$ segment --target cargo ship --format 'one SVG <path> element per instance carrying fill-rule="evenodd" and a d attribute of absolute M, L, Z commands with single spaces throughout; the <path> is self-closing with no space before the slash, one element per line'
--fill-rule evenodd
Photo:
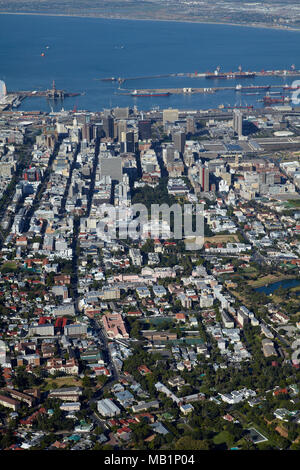
<path fill-rule="evenodd" d="M 300 89 L 300 85 L 298 86 L 294 86 L 284 85 L 283 88 L 284 91 L 296 91 Z"/>
<path fill-rule="evenodd" d="M 171 95 L 171 93 L 169 92 L 140 92 L 136 90 L 134 90 L 131 94 L 131 96 L 136 97 L 167 97 Z"/>
<path fill-rule="evenodd" d="M 288 103 L 292 100 L 289 97 L 283 96 L 279 98 L 272 98 L 271 96 L 267 95 L 263 98 L 263 101 L 266 106 L 267 105 L 283 103 Z"/>
<path fill-rule="evenodd" d="M 265 85 L 257 86 L 253 85 L 247 86 L 243 86 L 239 84 L 239 85 L 236 86 L 235 90 L 238 91 L 244 92 L 253 91 L 266 91 L 270 90 L 271 86 L 269 85 Z"/>

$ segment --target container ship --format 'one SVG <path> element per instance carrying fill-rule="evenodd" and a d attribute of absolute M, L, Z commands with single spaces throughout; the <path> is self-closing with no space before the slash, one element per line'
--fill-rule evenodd
<path fill-rule="evenodd" d="M 266 91 L 270 90 L 271 86 L 269 85 L 256 86 L 254 85 L 247 86 L 243 86 L 239 84 L 239 85 L 236 86 L 235 90 L 238 91 L 244 92 L 255 91 Z"/>
<path fill-rule="evenodd" d="M 171 95 L 171 93 L 169 92 L 140 92 L 136 90 L 133 90 L 135 91 L 131 93 L 131 96 L 136 97 L 167 97 Z"/>

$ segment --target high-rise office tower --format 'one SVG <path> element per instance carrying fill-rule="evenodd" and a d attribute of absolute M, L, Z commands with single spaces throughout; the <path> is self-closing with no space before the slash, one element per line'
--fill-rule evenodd
<path fill-rule="evenodd" d="M 92 138 L 95 139 L 96 139 L 101 136 L 101 125 L 97 123 L 96 124 L 92 126 Z"/>
<path fill-rule="evenodd" d="M 237 109 L 236 108 L 233 112 L 233 128 L 236 133 L 237 133 L 239 138 L 243 135 L 242 131 L 243 131 L 242 127 L 243 125 L 243 116 L 241 111 Z"/>
<path fill-rule="evenodd" d="M 175 148 L 182 154 L 184 153 L 185 144 L 186 140 L 186 136 L 184 132 L 176 132 L 173 137 L 174 143 Z"/>
<path fill-rule="evenodd" d="M 134 132 L 132 131 L 128 132 L 126 132 L 125 137 L 125 151 L 127 152 L 134 153 L 135 151 L 135 145 Z"/>
<path fill-rule="evenodd" d="M 139 138 L 141 140 L 147 140 L 151 138 L 151 121 L 149 120 L 142 120 L 138 122 L 138 126 Z"/>
<path fill-rule="evenodd" d="M 86 123 L 85 123 L 82 128 L 82 139 L 88 141 L 86 142 L 90 142 L 93 134 L 92 131 L 92 126 L 90 124 Z"/>
<path fill-rule="evenodd" d="M 174 162 L 174 156 L 175 148 L 173 144 L 168 144 L 163 150 L 162 154 L 165 165 L 167 165 Z"/>
<path fill-rule="evenodd" d="M 112 116 L 110 115 L 108 115 L 103 117 L 103 128 L 105 135 L 105 137 L 114 138 L 114 120 Z"/>
<path fill-rule="evenodd" d="M 120 120 L 117 125 L 118 127 L 118 141 L 120 142 L 124 141 L 125 143 L 125 137 L 127 130 L 127 121 L 125 120 Z"/>
<path fill-rule="evenodd" d="M 187 134 L 194 134 L 195 132 L 195 121 L 193 116 L 188 116 L 186 120 L 186 130 Z"/>

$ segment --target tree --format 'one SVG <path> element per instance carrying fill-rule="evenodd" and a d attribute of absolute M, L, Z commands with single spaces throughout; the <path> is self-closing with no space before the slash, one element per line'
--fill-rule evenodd
<path fill-rule="evenodd" d="M 193 439 L 189 436 L 184 436 L 177 440 L 175 444 L 175 449 L 178 450 L 210 450 L 211 446 L 209 441 L 207 440 L 199 440 Z"/>
<path fill-rule="evenodd" d="M 133 439 L 135 443 L 139 443 L 149 436 L 152 431 L 151 427 L 150 427 L 145 419 L 142 419 L 139 423 L 131 425 L 131 428 L 133 432 Z"/>
<path fill-rule="evenodd" d="M 5 432 L 0 441 L 0 447 L 1 449 L 5 449 L 7 448 L 14 443 L 15 443 L 15 439 L 16 439 L 12 430 L 10 429 Z"/>
<path fill-rule="evenodd" d="M 83 387 L 88 388 L 92 387 L 93 383 L 92 378 L 87 375 L 85 375 L 82 380 L 82 383 Z"/>
<path fill-rule="evenodd" d="M 97 382 L 103 387 L 106 383 L 108 381 L 108 377 L 104 375 L 99 375 L 97 378 Z"/>

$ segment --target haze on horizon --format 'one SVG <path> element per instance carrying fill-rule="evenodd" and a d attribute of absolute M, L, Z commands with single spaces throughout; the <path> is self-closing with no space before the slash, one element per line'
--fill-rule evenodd
<path fill-rule="evenodd" d="M 300 4 L 294 0 L 263 0 L 259 2 L 252 0 L 212 0 L 206 1 L 192 0 L 84 0 L 0 0 L 0 13 L 14 13 L 64 15 L 110 18 L 168 20 L 199 22 L 212 22 L 281 28 L 300 28 Z"/>

